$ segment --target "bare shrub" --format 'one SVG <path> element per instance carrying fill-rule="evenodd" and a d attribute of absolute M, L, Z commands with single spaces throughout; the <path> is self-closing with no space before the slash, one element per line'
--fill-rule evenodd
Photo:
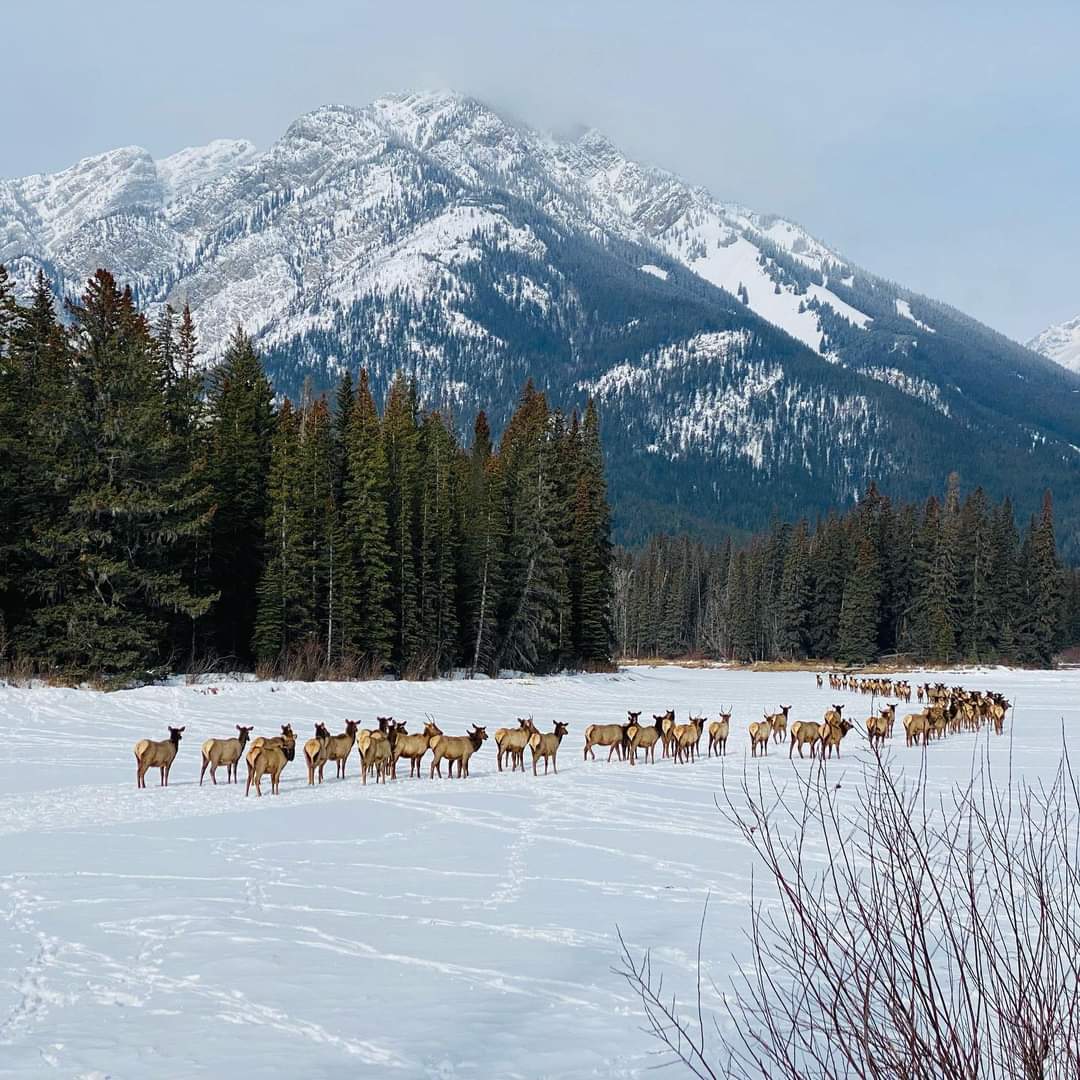
<path fill-rule="evenodd" d="M 905 781 L 880 754 L 865 763 L 861 785 L 846 774 L 842 788 L 857 787 L 854 799 L 842 794 L 835 765 L 797 778 L 798 794 L 743 781 L 734 792 L 726 788 L 720 810 L 765 867 L 769 898 L 754 890 L 747 934 L 753 963 L 736 976 L 725 999 L 730 1025 L 702 1023 L 700 945 L 697 1013 L 688 1021 L 674 998 L 667 998 L 647 953 L 636 959 L 625 943 L 619 972 L 642 1000 L 648 1029 L 671 1059 L 698 1077 L 899 1078 L 910 1080 L 1051 1080 L 1080 1077 L 1080 791 L 1066 752 L 1052 782 L 1030 782 L 1009 773 L 997 782 L 987 754 L 974 765 L 970 780 L 935 798 L 924 773 Z"/>

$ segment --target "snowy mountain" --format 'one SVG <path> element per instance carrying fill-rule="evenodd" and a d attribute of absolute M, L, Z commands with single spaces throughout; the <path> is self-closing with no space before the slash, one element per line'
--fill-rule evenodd
<path fill-rule="evenodd" d="M 1028 347 L 1072 371 L 1080 373 L 1080 315 L 1075 318 L 1049 328 L 1028 342 Z"/>
<path fill-rule="evenodd" d="M 24 284 L 42 267 L 62 293 L 74 292 L 99 264 L 131 283 L 143 305 L 192 303 L 208 363 L 239 322 L 258 339 L 279 390 L 294 394 L 306 376 L 327 387 L 344 368 L 367 364 L 378 388 L 401 366 L 415 373 L 426 399 L 466 414 L 482 402 L 502 420 L 528 376 L 568 405 L 594 393 L 602 401 L 620 533 L 632 538 L 656 527 L 757 526 L 773 512 L 810 513 L 855 497 L 871 478 L 905 498 L 925 495 L 952 469 L 998 493 L 1051 482 L 1060 500 L 1080 499 L 1080 379 L 959 313 L 858 269 L 794 223 L 724 202 L 669 173 L 636 163 L 594 129 L 561 139 L 508 120 L 479 102 L 449 92 L 386 97 L 363 108 L 327 106 L 297 119 L 274 145 L 257 154 L 249 142 L 223 140 L 160 160 L 133 146 L 85 160 L 59 174 L 0 181 L 0 258 Z"/>

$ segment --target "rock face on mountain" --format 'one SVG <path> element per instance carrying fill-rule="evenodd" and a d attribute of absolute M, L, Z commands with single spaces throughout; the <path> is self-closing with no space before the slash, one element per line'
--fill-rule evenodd
<path fill-rule="evenodd" d="M 1080 373 L 1080 315 L 1073 319 L 1050 327 L 1028 342 L 1028 348 L 1045 356 L 1071 371 Z"/>
<path fill-rule="evenodd" d="M 594 394 L 601 403 L 620 536 L 635 539 L 656 528 L 756 527 L 773 514 L 812 514 L 857 496 L 871 478 L 900 497 L 922 497 L 957 469 L 966 484 L 1015 494 L 1026 511 L 1046 484 L 1054 487 L 1063 520 L 1080 502 L 1080 378 L 952 309 L 862 271 L 791 222 L 726 203 L 664 171 L 634 163 L 595 130 L 561 140 L 507 120 L 474 99 L 440 93 L 390 97 L 363 108 L 325 107 L 298 119 L 272 147 L 258 154 L 248 142 L 222 140 L 157 161 L 133 146 L 88 159 L 56 175 L 0 181 L 0 259 L 25 283 L 42 267 L 61 292 L 74 292 L 99 264 L 132 284 L 142 305 L 191 302 L 208 364 L 238 323 L 257 338 L 279 391 L 294 394 L 307 377 L 324 388 L 344 369 L 367 365 L 379 389 L 398 367 L 414 373 L 425 401 L 467 416 L 481 402 L 501 421 L 529 376 L 568 407 Z"/>

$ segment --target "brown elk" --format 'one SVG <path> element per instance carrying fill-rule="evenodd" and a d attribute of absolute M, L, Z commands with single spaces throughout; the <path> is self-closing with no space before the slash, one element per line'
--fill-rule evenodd
<path fill-rule="evenodd" d="M 475 725 L 465 736 L 440 736 L 435 739 L 433 750 L 433 759 L 430 775 L 433 779 L 437 772 L 441 778 L 441 763 L 444 758 L 449 761 L 448 775 L 451 779 L 454 774 L 453 769 L 454 761 L 458 762 L 458 779 L 469 776 L 469 762 L 471 757 L 488 737 L 485 728 Z"/>
<path fill-rule="evenodd" d="M 772 735 L 775 742 L 783 742 L 786 737 L 787 732 L 788 716 L 791 706 L 789 705 L 782 705 L 779 712 L 772 714 L 766 714 L 765 718 L 770 724 L 772 731 Z"/>
<path fill-rule="evenodd" d="M 548 763 L 550 759 L 554 773 L 557 774 L 557 753 L 562 739 L 569 731 L 568 725 L 561 721 L 555 723 L 554 732 L 548 733 L 534 732 L 529 740 L 529 744 L 532 751 L 533 776 L 537 776 L 537 762 L 541 757 L 544 761 L 546 775 L 548 771 Z"/>
<path fill-rule="evenodd" d="M 673 732 L 675 725 L 675 709 L 669 709 L 665 714 L 653 714 L 654 722 L 659 721 L 662 744 L 662 757 L 666 758 L 670 756 L 672 752 L 674 739 Z"/>
<path fill-rule="evenodd" d="M 700 740 L 706 721 L 706 717 L 690 717 L 688 723 L 676 726 L 673 730 L 674 763 L 687 762 L 692 762 L 696 759 Z"/>
<path fill-rule="evenodd" d="M 594 746 L 609 746 L 608 763 L 614 753 L 621 761 L 623 754 L 623 724 L 593 724 L 587 726 L 584 733 L 585 741 L 583 752 L 583 761 L 591 758 L 595 760 Z"/>
<path fill-rule="evenodd" d="M 306 742 L 304 746 L 304 755 L 308 770 L 308 784 L 312 787 L 315 783 L 317 770 L 318 782 L 322 784 L 324 767 L 327 760 L 327 753 L 331 734 L 323 723 L 315 723 L 314 737 Z"/>
<path fill-rule="evenodd" d="M 253 778 L 253 771 L 255 759 L 259 750 L 265 745 L 275 745 L 280 747 L 287 738 L 292 738 L 295 744 L 295 735 L 289 723 L 281 725 L 281 735 L 272 737 L 257 737 L 251 743 L 247 751 L 245 758 L 248 768 L 247 786 L 249 791 Z"/>
<path fill-rule="evenodd" d="M 820 736 L 820 725 L 812 721 L 796 721 L 791 724 L 789 746 L 789 759 L 797 747 L 801 758 L 803 757 L 803 746 L 809 746 L 811 758 L 815 756 L 815 748 Z"/>
<path fill-rule="evenodd" d="M 238 763 L 254 726 L 236 725 L 238 736 L 224 739 L 211 738 L 205 741 L 202 747 L 202 762 L 199 782 L 201 787 L 206 772 L 209 767 L 212 782 L 216 787 L 216 768 L 224 764 L 227 769 L 227 783 L 236 782 Z"/>
<path fill-rule="evenodd" d="M 717 756 L 726 755 L 726 743 L 729 736 L 731 712 L 731 708 L 726 711 L 721 711 L 719 719 L 710 723 L 708 727 L 709 739 L 707 756 L 711 757 L 715 749 Z"/>
<path fill-rule="evenodd" d="M 345 779 L 347 762 L 352 750 L 358 730 L 358 723 L 354 720 L 346 720 L 344 732 L 337 735 L 331 735 L 328 742 L 326 752 L 326 763 L 335 762 L 337 769 L 337 778 Z"/>
<path fill-rule="evenodd" d="M 291 734 L 268 740 L 255 750 L 255 757 L 250 770 L 245 795 L 248 796 L 253 782 L 258 796 L 261 797 L 261 778 L 268 773 L 271 780 L 271 794 L 280 794 L 280 777 L 284 768 L 294 757 L 296 740 L 294 735 Z"/>
<path fill-rule="evenodd" d="M 518 729 L 500 728 L 495 732 L 498 771 L 503 771 L 503 757 L 509 757 L 512 772 L 520 766 L 524 774 L 524 751 L 537 731 L 531 717 L 525 718 L 518 717 Z"/>
<path fill-rule="evenodd" d="M 402 730 L 396 737 L 392 754 L 391 769 L 392 774 L 396 779 L 396 764 L 401 757 L 410 761 L 410 777 L 421 778 L 421 762 L 424 755 L 430 748 L 434 739 L 443 734 L 435 722 L 430 720 L 425 724 L 423 734 L 407 734 Z"/>
<path fill-rule="evenodd" d="M 759 751 L 767 756 L 768 745 L 772 734 L 772 725 L 767 713 L 763 721 L 750 722 L 749 729 L 752 757 L 758 756 Z"/>
<path fill-rule="evenodd" d="M 819 728 L 819 742 L 821 749 L 821 754 L 823 758 L 832 756 L 834 750 L 837 757 L 840 757 L 840 743 L 853 726 L 851 722 L 842 718 L 823 722 Z"/>
<path fill-rule="evenodd" d="M 170 738 L 165 740 L 139 740 L 133 748 L 137 763 L 137 788 L 146 788 L 145 775 L 149 768 L 160 768 L 160 786 L 168 786 L 168 779 L 172 764 L 177 754 L 179 745 L 185 726 L 175 727 L 169 726 Z"/>
<path fill-rule="evenodd" d="M 655 719 L 652 725 L 642 726 L 637 725 L 636 719 L 641 713 L 634 713 L 630 716 L 635 718 L 634 723 L 626 726 L 633 728 L 629 738 L 628 755 L 631 766 L 636 765 L 637 750 L 642 750 L 643 760 L 647 763 L 655 763 L 655 750 L 657 743 L 661 741 L 662 735 L 661 729 L 663 718 Z"/>

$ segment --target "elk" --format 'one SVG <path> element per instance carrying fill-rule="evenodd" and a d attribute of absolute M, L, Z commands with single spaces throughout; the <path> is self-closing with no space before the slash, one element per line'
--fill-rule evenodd
<path fill-rule="evenodd" d="M 139 740 L 133 748 L 137 763 L 137 788 L 146 788 L 145 775 L 149 768 L 160 768 L 160 786 L 168 786 L 168 779 L 172 764 L 177 754 L 179 745 L 185 726 L 175 727 L 169 726 L 170 737 L 165 740 Z"/>
<path fill-rule="evenodd" d="M 759 749 L 762 754 L 767 754 L 768 747 L 772 732 L 771 722 L 767 714 L 763 720 L 750 723 L 749 730 L 751 745 L 752 757 L 758 756 Z"/>
<path fill-rule="evenodd" d="M 261 778 L 268 773 L 271 780 L 271 794 L 279 795 L 280 776 L 286 764 L 294 759 L 296 738 L 291 734 L 267 740 L 259 747 L 254 750 L 255 756 L 250 768 L 245 796 L 249 795 L 253 782 L 258 797 L 261 797 Z"/>
<path fill-rule="evenodd" d="M 283 724 L 281 728 L 281 735 L 273 737 L 258 737 L 253 740 L 247 751 L 246 760 L 248 767 L 248 777 L 247 786 L 249 791 L 253 778 L 254 763 L 258 752 L 262 747 L 269 745 L 281 746 L 287 738 L 291 738 L 295 742 L 295 735 L 290 724 Z"/>
<path fill-rule="evenodd" d="M 673 737 L 673 730 L 675 726 L 675 713 L 674 709 L 669 709 L 665 714 L 654 714 L 653 719 L 660 722 L 660 730 L 663 747 L 662 757 L 666 758 L 670 756 L 672 751 Z"/>
<path fill-rule="evenodd" d="M 515 771 L 519 765 L 524 774 L 524 752 L 532 737 L 537 731 L 531 717 L 523 718 L 518 717 L 517 721 L 519 726 L 515 729 L 505 728 L 498 729 L 495 734 L 495 740 L 497 747 L 497 762 L 499 771 L 503 771 L 503 763 L 504 757 L 509 757 L 511 764 L 511 771 Z"/>
<path fill-rule="evenodd" d="M 620 760 L 622 759 L 623 726 L 619 724 L 593 724 L 587 726 L 585 730 L 585 741 L 583 753 L 583 760 L 590 758 L 595 759 L 593 747 L 597 745 L 610 747 L 607 761 L 610 762 L 613 753 L 617 753 Z"/>
<path fill-rule="evenodd" d="M 788 716 L 791 706 L 789 705 L 782 705 L 779 712 L 772 714 L 766 714 L 765 719 L 770 723 L 773 737 L 775 742 L 783 742 L 786 737 L 787 732 Z"/>
<path fill-rule="evenodd" d="M 803 745 L 808 745 L 810 749 L 810 754 L 813 759 L 815 752 L 815 747 L 820 737 L 820 725 L 812 721 L 794 721 L 790 727 L 789 758 L 793 755 L 794 750 L 797 746 L 801 759 L 803 755 Z"/>
<path fill-rule="evenodd" d="M 630 713 L 634 720 L 632 727 L 632 733 L 629 738 L 628 756 L 631 766 L 636 765 L 637 750 L 641 748 L 645 762 L 655 763 L 655 748 L 662 736 L 661 728 L 662 724 L 662 718 L 654 720 L 653 726 L 637 726 L 636 719 L 641 713 Z"/>
<path fill-rule="evenodd" d="M 469 775 L 469 762 L 471 757 L 488 737 L 485 728 L 474 724 L 472 729 L 463 736 L 438 736 L 433 743 L 433 760 L 430 773 L 432 779 L 437 773 L 441 777 L 441 762 L 444 758 L 449 760 L 448 779 L 453 777 L 453 764 L 457 762 L 459 779 Z"/>
<path fill-rule="evenodd" d="M 399 728 L 391 722 L 386 732 L 371 733 L 372 737 L 365 741 L 363 749 L 360 753 L 361 774 L 362 784 L 366 786 L 367 775 L 374 770 L 376 783 L 385 782 L 387 773 L 392 770 L 394 749 L 397 740 Z"/>
<path fill-rule="evenodd" d="M 539 733 L 534 731 L 529 741 L 529 745 L 532 751 L 533 776 L 537 776 L 537 765 L 538 759 L 543 758 L 545 766 L 545 776 L 548 771 L 548 761 L 550 760 L 554 773 L 557 774 L 557 754 L 562 738 L 568 733 L 569 727 L 565 722 L 557 721 L 552 733 Z"/>
<path fill-rule="evenodd" d="M 881 715 L 871 716 L 866 720 L 866 727 L 870 745 L 873 747 L 876 745 L 880 746 L 884 741 L 888 734 L 888 727 L 889 721 L 883 712 Z"/>
<path fill-rule="evenodd" d="M 885 720 L 886 728 L 886 735 L 891 738 L 895 722 L 896 703 L 892 703 L 881 707 L 880 712 L 880 716 Z"/>
<path fill-rule="evenodd" d="M 704 717 L 690 717 L 687 724 L 677 725 L 673 730 L 674 759 L 676 763 L 689 761 L 693 762 L 697 755 L 697 749 L 706 720 Z"/>
<path fill-rule="evenodd" d="M 842 718 L 842 712 L 845 706 L 834 704 L 831 709 L 827 710 L 824 715 L 824 723 L 838 723 Z"/>
<path fill-rule="evenodd" d="M 360 729 L 356 735 L 356 743 L 359 754 L 363 755 L 368 744 L 373 739 L 386 738 L 391 726 L 394 722 L 392 716 L 386 717 L 377 717 L 377 728 L 371 729 Z"/>
<path fill-rule="evenodd" d="M 201 787 L 205 773 L 209 767 L 212 783 L 216 786 L 216 768 L 224 764 L 227 769 L 227 783 L 237 782 L 238 763 L 253 727 L 237 725 L 238 736 L 224 739 L 211 738 L 204 742 L 202 748 L 202 762 L 199 782 Z"/>
<path fill-rule="evenodd" d="M 820 725 L 819 736 L 822 757 L 831 756 L 834 750 L 838 758 L 840 754 L 840 744 L 842 739 L 851 729 L 853 725 L 850 721 L 841 718 L 834 721 L 828 721 Z"/>
<path fill-rule="evenodd" d="M 329 731 L 322 722 L 315 724 L 314 737 L 306 742 L 304 746 L 304 755 L 308 770 L 308 784 L 312 787 L 315 783 L 316 769 L 318 773 L 318 781 L 321 785 L 323 778 L 323 772 L 327 757 L 329 742 L 331 735 Z"/>
<path fill-rule="evenodd" d="M 425 725 L 422 734 L 407 734 L 401 729 L 395 739 L 391 761 L 391 774 L 396 779 L 396 765 L 400 758 L 408 758 L 410 765 L 410 777 L 421 778 L 421 762 L 424 755 L 430 748 L 434 739 L 444 734 L 434 721 L 429 720 Z"/>
<path fill-rule="evenodd" d="M 717 756 L 726 755 L 726 743 L 729 735 L 731 712 L 731 708 L 726 711 L 721 711 L 719 719 L 710 723 L 708 727 L 709 739 L 707 756 L 711 757 L 715 748 Z"/>
<path fill-rule="evenodd" d="M 905 730 L 906 746 L 918 745 L 921 736 L 924 747 L 926 742 L 927 732 L 927 710 L 909 714 L 904 717 L 902 722 Z"/>
<path fill-rule="evenodd" d="M 345 779 L 347 761 L 357 736 L 358 724 L 356 720 L 345 720 L 345 731 L 340 734 L 330 736 L 326 751 L 326 763 L 335 762 L 337 767 L 337 778 Z"/>

